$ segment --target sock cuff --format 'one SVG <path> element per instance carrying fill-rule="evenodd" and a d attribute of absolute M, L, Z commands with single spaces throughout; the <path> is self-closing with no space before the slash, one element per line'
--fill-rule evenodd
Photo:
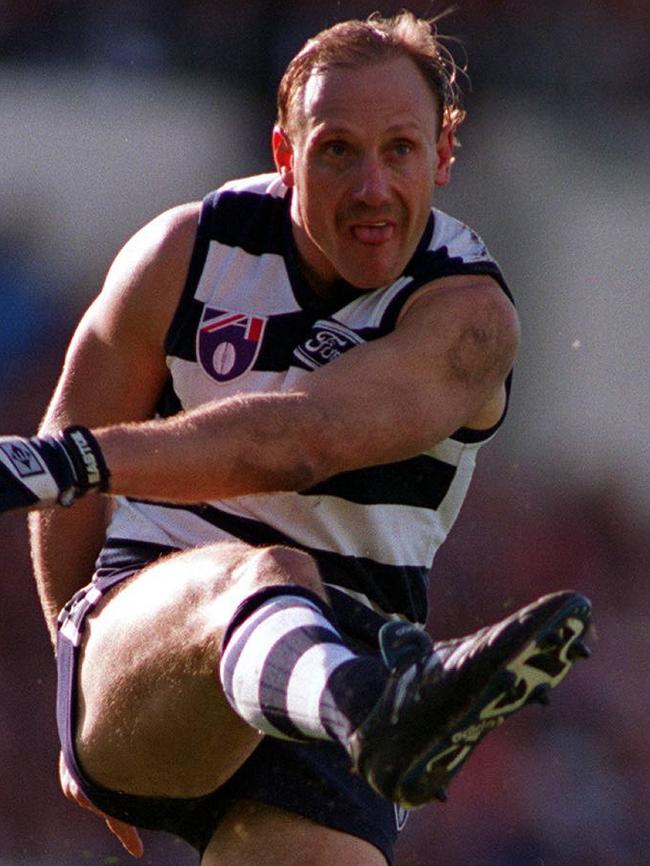
<path fill-rule="evenodd" d="M 225 630 L 222 642 L 221 650 L 224 651 L 238 626 L 260 607 L 272 599 L 278 597 L 304 598 L 317 607 L 326 619 L 338 628 L 335 616 L 332 609 L 319 595 L 304 587 L 291 584 L 283 584 L 266 586 L 256 591 L 239 604 Z"/>

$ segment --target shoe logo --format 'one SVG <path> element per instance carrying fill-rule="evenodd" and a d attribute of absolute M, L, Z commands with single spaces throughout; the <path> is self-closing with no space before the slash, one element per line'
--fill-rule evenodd
<path fill-rule="evenodd" d="M 427 774 L 432 772 L 441 764 L 450 775 L 456 768 L 462 764 L 471 753 L 473 746 L 468 744 L 463 745 L 453 745 L 442 751 L 435 754 L 429 761 L 426 766 Z"/>
<path fill-rule="evenodd" d="M 415 679 L 417 672 L 417 666 L 413 665 L 405 671 L 397 682 L 393 699 L 393 703 L 390 718 L 390 724 L 394 725 L 398 723 L 400 711 L 409 691 L 409 688 Z"/>
<path fill-rule="evenodd" d="M 401 832 L 406 824 L 409 816 L 409 811 L 403 807 L 398 805 L 399 804 L 394 804 L 395 821 L 397 832 Z"/>
<path fill-rule="evenodd" d="M 480 739 L 489 731 L 497 727 L 503 723 L 505 717 L 502 716 L 489 719 L 484 719 L 477 723 L 469 726 L 463 730 L 454 733 L 451 739 L 454 744 L 467 743 L 475 743 Z"/>

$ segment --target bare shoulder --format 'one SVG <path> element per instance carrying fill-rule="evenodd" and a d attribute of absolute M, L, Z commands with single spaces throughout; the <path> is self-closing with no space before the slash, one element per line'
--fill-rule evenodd
<path fill-rule="evenodd" d="M 423 350 L 429 341 L 447 354 L 450 372 L 461 378 L 483 377 L 490 367 L 498 375 L 505 376 L 511 367 L 519 345 L 520 329 L 517 313 L 513 304 L 496 280 L 489 276 L 452 276 L 433 281 L 420 289 L 409 299 L 400 316 L 397 329 L 412 337 L 416 336 Z"/>
<path fill-rule="evenodd" d="M 517 326 L 518 321 L 515 306 L 494 277 L 486 275 L 458 275 L 436 279 L 417 290 L 409 299 L 401 312 L 400 319 L 408 315 L 410 311 L 417 310 L 418 314 L 427 309 L 439 312 L 444 309 L 463 318 L 474 315 L 479 317 L 488 313 L 494 316 L 503 317 L 506 323 Z"/>
<path fill-rule="evenodd" d="M 130 303 L 140 308 L 146 305 L 149 309 L 149 315 L 159 319 L 161 326 L 165 327 L 175 307 L 187 276 L 196 234 L 201 203 L 191 203 L 171 209 L 159 215 L 133 235 L 117 255 L 109 271 L 102 291 L 107 303 Z"/>
<path fill-rule="evenodd" d="M 433 281 L 414 294 L 403 310 L 395 332 L 398 340 L 420 354 L 424 365 L 430 364 L 450 386 L 472 397 L 461 425 L 476 429 L 489 429 L 501 419 L 507 400 L 505 383 L 517 355 L 520 339 L 520 325 L 515 307 L 496 280 L 488 276 L 454 276 Z"/>
<path fill-rule="evenodd" d="M 63 370 L 45 419 L 43 429 L 56 428 L 72 422 L 95 426 L 150 417 L 167 376 L 164 347 L 165 338 L 183 291 L 194 245 L 201 204 L 190 204 L 169 210 L 154 219 L 133 235 L 116 256 L 101 290 L 84 315 L 74 334 L 67 352 Z"/>
<path fill-rule="evenodd" d="M 120 252 L 118 259 L 123 258 L 132 263 L 154 263 L 158 257 L 163 256 L 170 260 L 177 256 L 183 256 L 190 252 L 196 232 L 201 206 L 201 202 L 192 202 L 171 208 L 158 215 L 133 235 Z"/>

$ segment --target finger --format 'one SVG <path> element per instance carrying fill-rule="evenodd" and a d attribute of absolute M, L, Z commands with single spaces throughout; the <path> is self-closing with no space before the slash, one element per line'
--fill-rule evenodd
<path fill-rule="evenodd" d="M 117 837 L 122 845 L 130 855 L 136 858 L 142 857 L 144 853 L 144 846 L 138 831 L 132 826 L 113 818 L 106 818 L 106 823 L 111 832 Z"/>
<path fill-rule="evenodd" d="M 76 784 L 73 783 L 69 790 L 69 798 L 82 808 L 102 818 L 106 818 L 106 815 L 97 807 L 92 803 Z"/>
<path fill-rule="evenodd" d="M 108 828 L 119 840 L 123 846 L 133 857 L 138 858 L 142 857 L 144 852 L 144 846 L 137 830 L 129 824 L 108 816 L 92 803 L 80 788 L 70 773 L 61 754 L 59 764 L 61 786 L 66 797 L 74 802 L 79 806 L 104 820 Z"/>
<path fill-rule="evenodd" d="M 74 798 L 74 792 L 75 784 L 65 762 L 62 754 L 59 755 L 59 780 L 61 788 L 65 796 L 69 799 Z"/>
<path fill-rule="evenodd" d="M 97 808 L 90 802 L 70 773 L 64 761 L 62 755 L 59 766 L 60 784 L 64 795 L 67 799 L 71 800 L 81 807 L 96 814 L 101 814 Z"/>

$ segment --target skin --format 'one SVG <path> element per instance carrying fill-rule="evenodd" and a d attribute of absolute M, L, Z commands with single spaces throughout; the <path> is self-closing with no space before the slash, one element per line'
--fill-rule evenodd
<path fill-rule="evenodd" d="M 275 129 L 273 142 L 275 158 L 284 182 L 293 189 L 292 214 L 298 250 L 315 281 L 326 288 L 340 278 L 357 287 L 370 289 L 391 283 L 401 273 L 416 248 L 429 214 L 435 185 L 445 185 L 449 179 L 452 151 L 451 132 L 447 129 L 436 139 L 436 109 L 434 98 L 417 67 L 406 57 L 353 70 L 337 67 L 311 77 L 305 88 L 302 114 L 293 143 L 281 129 Z M 390 79 L 390 99 L 384 99 L 386 80 Z"/>
<path fill-rule="evenodd" d="M 308 376 L 292 391 L 219 400 L 163 421 L 149 420 L 166 374 L 163 341 L 187 273 L 200 205 L 192 203 L 162 215 L 139 232 L 117 256 L 102 291 L 76 330 L 42 432 L 77 422 L 93 428 L 111 469 L 112 493 L 183 502 L 303 488 L 340 471 L 406 458 L 431 447 L 462 426 L 488 428 L 500 418 L 505 400 L 504 380 L 512 364 L 519 339 L 515 310 L 489 277 L 450 277 L 432 282 L 414 295 L 391 335 L 356 348 Z M 253 551 L 237 543 L 187 551 L 153 565 L 122 586 L 91 615 L 82 651 L 77 752 L 87 774 L 99 783 L 133 793 L 193 797 L 221 785 L 255 747 L 259 735 L 233 714 L 221 693 L 216 675 L 222 631 L 238 603 L 256 588 L 274 583 L 295 583 L 325 595 L 311 558 L 282 548 Z M 436 136 L 436 106 L 427 85 L 410 60 L 402 59 L 353 70 L 338 69 L 314 75 L 305 89 L 302 115 L 293 134 L 276 127 L 272 147 L 278 171 L 293 191 L 291 219 L 302 266 L 315 291 L 336 298 L 350 286 L 367 290 L 394 281 L 410 258 L 424 228 L 434 187 L 449 181 L 452 147 L 449 129 Z M 239 803 L 217 829 L 202 866 L 303 863 L 308 848 L 311 866 L 339 861 L 381 866 L 384 856 L 366 842 L 259 804 Z M 71 508 L 31 515 L 34 560 L 40 597 L 53 637 L 57 612 L 75 590 L 86 583 L 103 540 L 107 499 L 91 495 Z M 109 826 L 133 855 L 142 853 L 137 831 L 113 821 Z M 63 767 L 64 792 L 82 806 L 88 806 Z"/>

